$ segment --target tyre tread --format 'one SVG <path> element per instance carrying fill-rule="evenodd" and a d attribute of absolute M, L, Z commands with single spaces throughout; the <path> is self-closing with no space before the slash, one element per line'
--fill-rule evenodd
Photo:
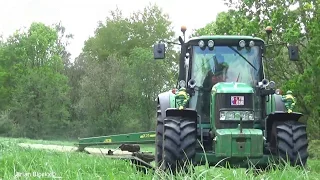
<path fill-rule="evenodd" d="M 179 171 L 186 168 L 184 167 L 190 163 L 193 164 L 196 152 L 196 144 L 197 140 L 196 127 L 196 121 L 193 121 L 187 118 L 175 117 L 168 117 L 164 119 L 164 145 L 163 143 L 164 149 L 163 156 L 165 164 L 165 169 L 170 169 L 172 172 Z"/>
<path fill-rule="evenodd" d="M 306 125 L 303 124 L 299 122 L 293 121 L 289 121 L 277 126 L 277 140 L 278 154 L 282 160 L 287 160 L 287 155 L 291 166 L 305 166 L 308 158 L 308 151 L 307 153 L 308 146 L 308 142 L 306 130 Z"/>

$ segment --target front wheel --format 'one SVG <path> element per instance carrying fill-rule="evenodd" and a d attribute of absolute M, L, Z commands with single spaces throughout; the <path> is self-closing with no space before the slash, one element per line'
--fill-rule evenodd
<path fill-rule="evenodd" d="M 183 170 L 187 170 L 188 165 L 193 165 L 195 157 L 196 151 L 197 134 L 196 129 L 197 128 L 196 124 L 196 120 L 191 119 L 187 118 L 177 117 L 168 117 L 164 119 L 164 131 L 163 148 L 163 152 L 164 170 L 170 170 L 175 173 L 175 172 Z"/>
<path fill-rule="evenodd" d="M 305 167 L 307 162 L 308 156 L 308 151 L 307 153 L 308 145 L 308 141 L 306 129 L 306 125 L 302 123 L 294 121 L 288 121 L 276 126 L 273 126 L 273 128 L 276 128 L 275 145 L 276 143 L 276 153 L 278 154 L 279 158 L 285 161 L 290 163 L 291 166 L 296 166 Z"/>
<path fill-rule="evenodd" d="M 160 105 L 158 105 L 156 129 L 156 135 L 155 152 L 155 161 L 156 167 L 160 167 L 162 166 L 163 156 L 163 133 L 164 129 L 163 120 L 161 113 Z"/>

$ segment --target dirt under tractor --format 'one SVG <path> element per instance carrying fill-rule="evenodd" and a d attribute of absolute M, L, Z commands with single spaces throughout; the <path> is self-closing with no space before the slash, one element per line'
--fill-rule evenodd
<path fill-rule="evenodd" d="M 179 75 L 176 89 L 159 94 L 157 100 L 157 124 L 156 131 L 86 138 L 79 139 L 79 150 L 84 150 L 86 146 L 121 144 L 119 149 L 132 152 L 132 162 L 149 167 L 155 168 L 149 164 L 155 160 L 155 167 L 164 170 L 184 170 L 190 165 L 203 165 L 208 164 L 213 166 L 217 164 L 248 168 L 252 166 L 264 168 L 273 163 L 287 162 L 293 166 L 305 166 L 308 158 L 308 143 L 306 125 L 298 121 L 304 115 L 293 111 L 296 103 L 296 99 L 291 91 L 283 93 L 277 88 L 274 81 L 269 81 L 266 76 L 264 62 L 267 50 L 269 37 L 272 32 L 272 27 L 266 27 L 267 42 L 260 38 L 252 36 L 230 35 L 213 35 L 194 37 L 185 42 L 185 34 L 186 28 L 182 27 L 183 36 L 179 36 L 179 44 L 181 48 L 179 63 Z M 154 46 L 154 60 L 166 59 L 166 43 L 161 42 Z M 292 61 L 299 61 L 298 46 L 286 45 L 288 52 L 288 59 Z M 138 144 L 150 144 L 155 143 L 155 155 L 141 152 Z M 112 151 L 108 154 L 112 156 Z"/>

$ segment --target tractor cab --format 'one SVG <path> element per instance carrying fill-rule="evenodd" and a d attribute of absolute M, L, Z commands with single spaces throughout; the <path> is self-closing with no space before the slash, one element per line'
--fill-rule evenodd
<path fill-rule="evenodd" d="M 248 110 L 253 111 L 253 100 L 252 96 L 254 87 L 263 79 L 263 72 L 261 64 L 262 60 L 262 53 L 264 42 L 261 40 L 256 38 L 244 36 L 204 36 L 191 39 L 187 44 L 190 44 L 187 50 L 190 55 L 186 60 L 186 64 L 190 65 L 186 68 L 187 81 L 194 83 L 195 88 L 190 99 L 189 108 L 195 108 L 202 117 L 202 122 L 210 122 L 210 119 L 214 121 L 215 117 L 210 118 L 210 114 L 213 107 L 220 108 L 216 111 L 219 111 L 224 108 L 237 108 L 241 107 L 242 110 Z M 212 102 L 211 94 L 213 90 L 217 90 L 217 98 L 221 95 L 222 101 Z M 244 93 L 243 96 L 247 96 L 247 99 L 243 99 L 242 96 L 235 96 L 240 93 Z M 247 111 L 248 115 L 253 118 L 253 114 Z M 229 115 L 230 120 L 236 120 Z M 219 113 L 215 113 L 218 119 Z M 232 106 L 232 102 L 234 102 L 235 106 Z M 219 125 L 216 120 L 216 125 Z"/>
<path fill-rule="evenodd" d="M 251 45 L 246 45 L 244 40 L 242 40 L 236 37 L 232 45 L 220 45 L 214 46 L 214 42 L 212 39 L 217 38 L 212 35 L 211 40 L 206 41 L 208 44 L 204 43 L 203 37 L 199 37 L 198 44 L 200 45 L 190 46 L 189 49 L 191 55 L 189 59 L 187 59 L 191 65 L 189 69 L 190 78 L 194 80 L 197 86 L 209 87 L 219 82 L 239 82 L 248 84 L 254 86 L 257 82 L 261 81 L 261 62 L 262 46 L 263 42 L 257 45 L 255 45 L 254 41 L 246 42 Z M 211 77 L 209 82 L 208 77 Z M 193 39 L 190 41 L 194 41 Z M 239 39 L 238 41 L 235 40 Z"/>
<path fill-rule="evenodd" d="M 262 120 L 266 115 L 266 109 L 265 102 L 267 96 L 275 93 L 275 82 L 265 79 L 264 67 L 262 62 L 267 45 L 263 39 L 252 36 L 228 35 L 211 35 L 207 36 L 201 36 L 192 38 L 186 41 L 179 37 L 181 47 L 179 67 L 179 78 L 178 89 L 185 87 L 190 95 L 190 99 L 186 107 L 191 109 L 195 109 L 201 118 L 201 122 L 206 123 L 211 123 L 212 129 L 221 128 L 237 128 L 240 116 L 244 121 L 244 127 L 253 128 L 254 123 L 264 126 Z M 165 43 L 159 43 L 154 46 L 154 59 L 165 59 Z M 296 46 L 288 46 L 290 60 L 296 60 L 298 57 L 298 52 Z M 269 37 L 271 29 L 266 29 Z M 181 28 L 183 34 L 185 29 Z"/>

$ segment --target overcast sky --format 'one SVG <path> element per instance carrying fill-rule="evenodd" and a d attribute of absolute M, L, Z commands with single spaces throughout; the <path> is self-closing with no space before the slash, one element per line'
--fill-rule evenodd
<path fill-rule="evenodd" d="M 72 54 L 72 58 L 78 56 L 82 49 L 84 41 L 91 35 L 92 37 L 98 21 L 103 20 L 108 16 L 109 11 L 115 9 L 117 5 L 123 12 L 127 16 L 129 13 L 147 6 L 149 2 L 155 3 L 162 8 L 164 12 L 169 14 L 170 18 L 173 22 L 176 32 L 179 33 L 181 25 L 186 25 L 189 30 L 196 28 L 202 27 L 206 24 L 214 20 L 219 12 L 227 10 L 227 9 L 222 0 L 205 0 L 197 1 L 175 0 L 0 0 L 0 32 L 5 38 L 16 30 L 22 27 L 27 27 L 34 21 L 42 22 L 48 25 L 61 21 L 66 28 L 67 32 L 74 34 L 74 38 L 71 43 L 68 49 Z"/>

